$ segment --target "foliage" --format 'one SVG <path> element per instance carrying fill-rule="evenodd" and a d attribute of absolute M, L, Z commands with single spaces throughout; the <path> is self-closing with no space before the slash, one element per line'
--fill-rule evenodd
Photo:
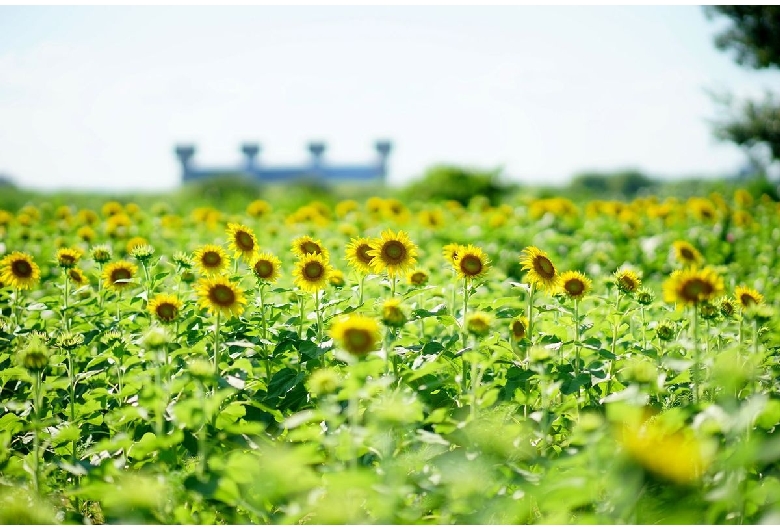
<path fill-rule="evenodd" d="M 472 169 L 456 166 L 440 165 L 429 168 L 422 177 L 408 185 L 402 195 L 411 200 L 430 201 L 453 200 L 465 205 L 474 197 L 479 196 L 486 197 L 491 204 L 497 204 L 505 193 L 510 190 L 511 186 L 501 184 L 499 180 L 500 170 L 489 171 Z"/>

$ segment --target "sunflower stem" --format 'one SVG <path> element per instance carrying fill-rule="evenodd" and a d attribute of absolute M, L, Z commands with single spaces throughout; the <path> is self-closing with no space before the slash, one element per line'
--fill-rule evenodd
<path fill-rule="evenodd" d="M 73 354 L 72 350 L 67 349 L 69 384 L 69 408 L 70 412 L 69 419 L 70 426 L 75 426 L 76 422 L 75 403 L 76 385 L 74 369 Z M 71 451 L 72 462 L 75 466 L 76 460 L 76 440 L 73 439 Z"/>
<path fill-rule="evenodd" d="M 396 287 L 397 277 L 394 273 L 392 277 L 392 282 L 391 297 L 395 297 Z"/>
<path fill-rule="evenodd" d="M 22 298 L 22 293 L 21 289 L 17 288 L 15 290 L 16 295 L 14 301 L 14 314 L 16 323 L 16 327 L 21 328 L 22 323 L 21 320 Z"/>
<path fill-rule="evenodd" d="M 468 390 L 468 374 L 469 376 L 468 364 L 465 355 L 468 344 L 467 316 L 468 310 L 469 291 L 468 286 L 468 278 L 464 278 L 464 297 L 462 321 L 462 327 L 461 331 L 462 335 L 462 348 L 463 350 L 461 360 L 462 358 L 462 385 L 464 392 Z"/>
<path fill-rule="evenodd" d="M 700 388 L 699 390 L 700 368 L 700 352 L 698 342 L 698 304 L 695 304 L 693 308 L 693 349 L 694 347 L 693 371 L 694 404 L 698 405 L 699 401 L 699 396 Z"/>
<path fill-rule="evenodd" d="M 320 290 L 318 289 L 315 293 L 315 310 L 317 318 L 317 341 L 318 347 L 322 342 L 322 317 L 320 305 Z"/>
<path fill-rule="evenodd" d="M 270 358 L 266 342 L 267 340 L 267 324 L 264 300 L 264 293 L 265 283 L 261 283 L 259 287 L 259 297 L 261 318 L 263 345 L 263 351 L 265 359 L 265 368 L 267 380 L 267 385 L 270 385 L 271 377 L 271 367 Z"/>
<path fill-rule="evenodd" d="M 579 300 L 575 298 L 574 303 L 574 316 L 575 338 L 575 377 L 579 376 L 580 370 L 580 336 L 579 313 Z"/>
<path fill-rule="evenodd" d="M 530 286 L 527 311 L 528 327 L 528 334 L 527 334 L 530 344 L 533 345 L 533 304 L 535 291 L 533 283 Z M 526 362 L 528 362 L 529 354 L 529 348 L 526 348 Z"/>
<path fill-rule="evenodd" d="M 64 304 L 62 313 L 63 321 L 63 326 L 66 331 L 70 330 L 69 322 L 67 318 L 67 313 L 69 302 L 69 275 L 67 269 L 64 272 Z"/>
<path fill-rule="evenodd" d="M 359 301 L 358 306 L 362 306 L 363 305 L 364 297 L 364 286 L 365 274 L 361 274 L 363 275 L 360 275 L 359 286 Z"/>
<path fill-rule="evenodd" d="M 40 495 L 40 431 L 40 424 L 41 392 L 42 380 L 40 371 L 36 371 L 34 380 L 33 399 L 34 427 L 33 431 L 34 435 L 34 457 L 33 486 L 36 494 Z"/>
<path fill-rule="evenodd" d="M 299 334 L 299 338 L 303 341 L 303 328 L 304 316 L 305 300 L 305 296 L 299 295 L 300 314 L 299 317 L 299 329 L 298 327 Z"/>
<path fill-rule="evenodd" d="M 642 347 L 643 351 L 646 350 L 647 346 L 646 335 L 646 326 L 645 309 L 643 305 L 640 309 L 642 324 L 642 342 L 643 346 Z"/>
<path fill-rule="evenodd" d="M 214 339 L 214 366 L 215 378 L 218 378 L 219 374 L 219 354 L 220 320 L 221 314 L 218 310 L 216 316 L 216 321 Z M 217 384 L 215 381 L 214 386 L 214 391 L 216 394 L 216 388 Z"/>

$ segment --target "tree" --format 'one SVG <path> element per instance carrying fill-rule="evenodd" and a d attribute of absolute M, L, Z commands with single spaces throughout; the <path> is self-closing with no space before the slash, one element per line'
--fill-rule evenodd
<path fill-rule="evenodd" d="M 715 37 L 715 44 L 718 49 L 725 51 L 733 51 L 738 64 L 755 69 L 780 68 L 780 6 L 711 6 L 704 8 L 708 18 L 723 16 L 729 19 L 731 24 Z M 736 104 L 731 97 L 721 100 L 730 110 L 731 115 L 728 119 L 715 123 L 715 136 L 723 140 L 730 141 L 751 151 L 762 149 L 768 153 L 768 157 L 773 160 L 780 160 L 780 102 L 773 94 L 767 93 L 763 101 L 744 101 Z"/>

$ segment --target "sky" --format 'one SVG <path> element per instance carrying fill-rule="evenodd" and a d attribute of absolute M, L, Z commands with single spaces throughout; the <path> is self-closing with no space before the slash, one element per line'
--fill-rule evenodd
<path fill-rule="evenodd" d="M 699 6 L 503 7 L 328 7 L 294 6 L 188 7 L 0 6 L 0 174 L 10 175 L 18 186 L 37 189 L 162 190 L 178 187 L 181 171 L 172 149 L 178 143 L 196 144 L 195 164 L 232 166 L 241 162 L 240 143 L 253 140 L 262 144 L 261 160 L 271 166 L 307 162 L 306 142 L 323 139 L 327 144 L 326 160 L 339 163 L 364 163 L 375 159 L 374 141 L 385 137 L 395 144 L 389 160 L 389 181 L 399 185 L 419 176 L 433 164 L 446 163 L 486 169 L 502 168 L 507 181 L 565 184 L 575 173 L 636 168 L 658 178 L 734 175 L 747 159 L 737 147 L 714 140 L 709 122 L 721 115 L 710 93 L 729 91 L 739 96 L 757 96 L 780 84 L 780 72 L 743 69 L 713 46 L 713 36 L 727 22 L 707 19 Z"/>

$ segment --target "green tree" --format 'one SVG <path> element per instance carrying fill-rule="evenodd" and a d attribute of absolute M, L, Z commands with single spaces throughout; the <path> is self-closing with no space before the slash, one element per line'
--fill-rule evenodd
<path fill-rule="evenodd" d="M 709 6 L 704 8 L 708 18 L 725 17 L 729 19 L 731 25 L 715 36 L 715 44 L 719 50 L 734 52 L 735 61 L 740 65 L 757 69 L 780 68 L 780 6 Z M 772 93 L 767 93 L 763 100 L 735 102 L 732 97 L 725 97 L 720 100 L 729 110 L 729 117 L 715 123 L 715 136 L 723 140 L 730 141 L 753 152 L 753 160 L 757 149 L 763 149 L 772 160 L 780 160 L 780 101 Z"/>

